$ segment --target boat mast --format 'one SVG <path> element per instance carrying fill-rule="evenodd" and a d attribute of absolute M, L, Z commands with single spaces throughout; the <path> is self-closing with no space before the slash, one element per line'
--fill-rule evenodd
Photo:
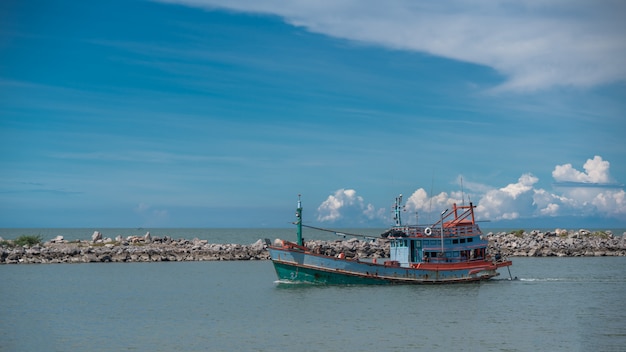
<path fill-rule="evenodd" d="M 440 223 L 441 231 L 440 235 L 441 243 L 441 255 L 444 256 L 444 216 L 448 211 L 448 209 L 445 209 L 445 210 L 441 212 L 441 225 Z"/>
<path fill-rule="evenodd" d="M 394 209 L 394 214 L 395 226 L 402 226 L 401 215 L 402 194 L 399 195 L 399 196 L 395 198 Z"/>
<path fill-rule="evenodd" d="M 302 213 L 301 198 L 300 200 L 301 195 L 299 193 L 298 198 L 298 200 L 296 213 L 297 221 L 296 219 L 297 231 L 297 243 L 299 246 L 303 246 L 302 229 Z"/>

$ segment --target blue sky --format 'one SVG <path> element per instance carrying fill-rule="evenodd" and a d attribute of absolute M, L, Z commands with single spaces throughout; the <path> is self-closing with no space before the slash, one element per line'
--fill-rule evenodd
<path fill-rule="evenodd" d="M 292 221 L 298 193 L 302 194 L 305 222 L 332 227 L 382 227 L 391 224 L 390 208 L 396 195 L 403 194 L 410 223 L 416 211 L 421 222 L 427 222 L 452 203 L 473 200 L 479 218 L 496 227 L 626 227 L 626 142 L 626 54 L 624 4 L 616 1 L 555 1 L 551 2 L 457 1 L 438 2 L 402 1 L 222 1 L 214 0 L 146 1 L 9 1 L 0 5 L 0 227 L 285 227 Z"/>

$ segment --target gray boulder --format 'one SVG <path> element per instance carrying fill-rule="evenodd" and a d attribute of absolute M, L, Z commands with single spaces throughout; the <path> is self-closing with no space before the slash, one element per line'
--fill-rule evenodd
<path fill-rule="evenodd" d="M 91 238 L 92 238 L 92 242 L 95 243 L 99 240 L 102 240 L 102 234 L 98 231 L 94 231 L 94 232 Z"/>

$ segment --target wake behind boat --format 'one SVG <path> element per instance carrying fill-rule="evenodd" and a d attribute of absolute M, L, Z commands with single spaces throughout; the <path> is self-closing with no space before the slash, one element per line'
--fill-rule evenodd
<path fill-rule="evenodd" d="M 497 269 L 511 266 L 512 262 L 503 258 L 498 254 L 493 255 L 486 250 L 488 244 L 475 220 L 473 210 L 475 206 L 471 203 L 467 206 L 458 206 L 454 204 L 451 212 L 443 211 L 440 220 L 430 226 L 410 225 L 403 225 L 400 217 L 402 196 L 398 196 L 394 205 L 396 225 L 381 235 L 390 243 L 390 257 L 380 261 L 376 260 L 348 259 L 341 253 L 335 257 L 314 252 L 304 245 L 302 234 L 302 208 L 300 196 L 296 213 L 297 243 L 282 240 L 279 245 L 268 245 L 269 253 L 279 279 L 294 282 L 305 282 L 327 284 L 420 284 L 453 283 L 487 280 L 499 275 Z"/>

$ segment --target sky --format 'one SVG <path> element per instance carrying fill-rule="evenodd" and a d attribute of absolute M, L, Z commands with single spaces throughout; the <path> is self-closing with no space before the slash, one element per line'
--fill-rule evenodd
<path fill-rule="evenodd" d="M 444 209 L 471 201 L 483 226 L 529 228 L 626 227 L 626 20 L 626 3 L 612 0 L 484 1 L 261 0 L 95 1 L 51 0 L 8 0 L 0 3 L 0 227 L 288 227 L 293 220 L 298 194 L 302 197 L 304 223 L 333 228 L 391 226 L 393 198 L 403 193 L 405 223 L 433 223 Z"/>

